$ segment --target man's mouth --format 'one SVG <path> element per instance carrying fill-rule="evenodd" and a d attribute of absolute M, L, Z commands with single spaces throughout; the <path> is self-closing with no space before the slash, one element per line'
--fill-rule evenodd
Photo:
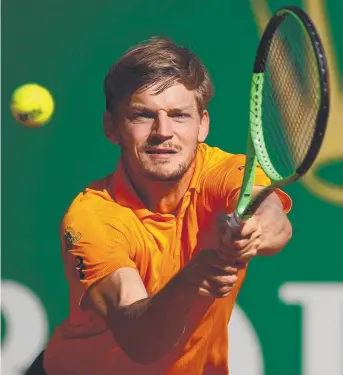
<path fill-rule="evenodd" d="M 158 160 L 165 159 L 171 159 L 175 154 L 176 156 L 178 152 L 174 149 L 170 148 L 155 148 L 153 149 L 149 149 L 145 151 L 149 156 L 152 159 Z"/>
<path fill-rule="evenodd" d="M 176 154 L 177 152 L 177 151 L 173 149 L 163 148 L 158 148 L 154 149 L 146 150 L 146 153 L 152 155 L 156 155 L 156 154 L 160 155 L 167 154 L 165 155 L 172 154 Z"/>

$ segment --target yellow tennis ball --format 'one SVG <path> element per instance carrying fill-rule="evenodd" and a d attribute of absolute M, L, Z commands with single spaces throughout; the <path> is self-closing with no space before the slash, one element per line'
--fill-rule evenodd
<path fill-rule="evenodd" d="M 21 86 L 16 89 L 13 94 L 10 107 L 13 115 L 16 120 L 23 125 L 30 127 L 38 127 L 44 125 L 50 120 L 54 110 L 54 101 L 51 94 L 46 88 L 34 83 L 30 83 Z"/>

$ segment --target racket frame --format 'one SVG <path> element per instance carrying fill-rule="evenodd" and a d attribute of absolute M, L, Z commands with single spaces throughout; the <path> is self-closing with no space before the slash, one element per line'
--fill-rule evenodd
<path fill-rule="evenodd" d="M 313 163 L 320 150 L 323 140 L 326 128 L 329 111 L 329 87 L 328 66 L 323 46 L 321 40 L 315 27 L 308 15 L 298 8 L 293 6 L 287 6 L 279 9 L 271 19 L 268 24 L 263 34 L 258 47 L 254 64 L 251 88 L 250 111 L 250 119 L 249 132 L 247 144 L 246 161 L 242 186 L 236 208 L 233 214 L 235 225 L 251 217 L 262 202 L 268 196 L 276 189 L 288 184 L 297 180 L 306 173 Z M 266 65 L 266 57 L 269 51 L 270 41 L 279 26 L 288 15 L 294 16 L 310 38 L 316 60 L 318 70 L 320 85 L 320 105 L 316 120 L 316 124 L 311 144 L 307 153 L 303 161 L 294 174 L 287 177 L 280 176 L 274 168 L 271 162 L 263 140 L 262 107 L 263 77 Z M 264 171 L 271 180 L 271 184 L 260 191 L 256 196 L 252 198 L 252 193 L 256 171 L 257 163 L 259 163 Z"/>

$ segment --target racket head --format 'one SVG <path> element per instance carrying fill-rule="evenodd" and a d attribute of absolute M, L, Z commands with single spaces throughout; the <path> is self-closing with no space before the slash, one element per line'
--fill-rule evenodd
<path fill-rule="evenodd" d="M 298 179 L 308 171 L 319 152 L 324 138 L 329 112 L 329 86 L 328 67 L 323 46 L 318 33 L 313 23 L 307 14 L 298 8 L 293 6 L 280 8 L 270 20 L 262 36 L 258 47 L 254 65 L 251 88 L 250 109 L 250 135 L 257 161 L 271 180 L 271 185 L 265 189 L 244 208 L 240 207 L 240 217 L 249 218 L 255 211 L 261 202 L 275 189 Z M 245 173 L 250 173 L 246 168 Z"/>
<path fill-rule="evenodd" d="M 256 87 L 256 82 L 263 80 L 259 89 L 260 93 L 259 114 L 261 118 L 260 128 L 251 123 L 251 133 L 258 160 L 262 167 L 272 180 L 278 181 L 287 177 L 294 180 L 306 173 L 313 163 L 320 149 L 326 129 L 329 110 L 329 92 L 328 67 L 323 46 L 318 33 L 313 23 L 306 13 L 295 7 L 284 7 L 277 11 L 270 21 L 265 30 L 258 48 L 254 66 L 252 86 Z M 279 178 L 268 171 L 267 158 L 272 165 L 277 164 L 282 169 Z M 262 133 L 263 140 L 259 139 L 258 130 Z"/>

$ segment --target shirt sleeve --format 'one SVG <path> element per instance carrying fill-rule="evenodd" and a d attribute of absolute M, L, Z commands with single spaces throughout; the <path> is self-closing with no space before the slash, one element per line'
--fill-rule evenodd
<path fill-rule="evenodd" d="M 211 197 L 208 199 L 214 207 L 219 205 L 226 208 L 227 212 L 232 212 L 234 209 L 234 203 L 239 194 L 243 179 L 245 163 L 245 155 L 229 155 L 223 160 L 217 164 L 215 168 L 210 169 L 206 177 L 206 185 Z M 256 186 L 267 186 L 271 184 L 270 180 L 263 171 L 259 164 L 256 169 L 254 184 Z M 284 212 L 287 213 L 290 211 L 292 204 L 291 198 L 286 193 L 277 188 L 275 192 L 281 200 L 283 206 Z"/>
<path fill-rule="evenodd" d="M 125 231 L 125 226 L 119 219 L 106 222 L 106 219 L 99 217 L 96 212 L 86 208 L 73 208 L 65 216 L 61 224 L 61 228 L 62 256 L 66 266 L 79 280 L 85 290 L 95 282 L 122 267 L 128 267 L 137 268 L 132 258 L 132 250 Z"/>

